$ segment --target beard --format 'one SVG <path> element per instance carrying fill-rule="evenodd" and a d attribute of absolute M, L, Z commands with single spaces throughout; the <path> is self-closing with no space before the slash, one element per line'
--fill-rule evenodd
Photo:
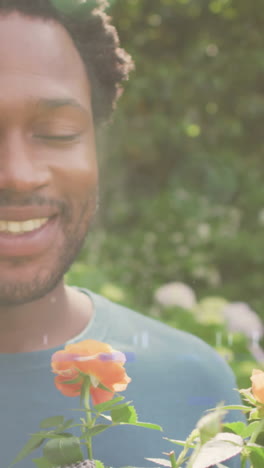
<path fill-rule="evenodd" d="M 55 255 L 46 262 L 39 265 L 31 281 L 23 280 L 23 274 L 17 282 L 7 280 L 4 275 L 0 282 L 0 306 L 11 307 L 26 304 L 40 299 L 52 291 L 60 282 L 75 260 L 82 248 L 89 230 L 94 220 L 98 207 L 98 187 L 90 191 L 86 199 L 82 204 L 78 206 L 79 216 L 74 217 L 74 207 L 69 202 L 46 201 L 36 196 L 30 203 L 24 201 L 22 205 L 25 206 L 29 204 L 34 205 L 55 205 L 60 207 L 60 221 L 61 229 L 64 235 L 64 240 L 58 247 Z M 23 271 L 23 265 L 27 265 L 31 260 L 27 258 L 12 259 L 12 267 L 19 268 Z M 1 205 L 4 204 L 1 198 Z"/>

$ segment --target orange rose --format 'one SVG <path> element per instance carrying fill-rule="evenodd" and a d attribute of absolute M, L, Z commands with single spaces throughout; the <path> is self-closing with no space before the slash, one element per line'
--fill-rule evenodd
<path fill-rule="evenodd" d="M 127 375 L 124 366 L 126 359 L 124 354 L 113 349 L 110 345 L 93 340 L 86 340 L 78 343 L 66 345 L 64 350 L 59 351 L 53 354 L 51 364 L 53 372 L 57 374 L 54 380 L 56 388 L 64 395 L 73 397 L 80 395 L 83 379 L 76 383 L 65 383 L 68 381 L 76 378 L 80 375 L 78 371 L 79 370 L 89 376 L 91 380 L 90 394 L 94 405 L 112 399 L 115 392 L 124 391 L 131 380 Z M 111 391 L 109 392 L 97 387 L 100 383 Z"/>
<path fill-rule="evenodd" d="M 254 397 L 258 402 L 264 404 L 264 372 L 260 370 L 254 369 L 252 372 L 251 380 L 252 384 L 251 390 Z"/>

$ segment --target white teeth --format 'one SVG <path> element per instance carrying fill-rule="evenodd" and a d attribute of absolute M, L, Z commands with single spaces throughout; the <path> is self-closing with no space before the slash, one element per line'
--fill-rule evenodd
<path fill-rule="evenodd" d="M 1 220 L 0 223 L 0 232 L 5 232 L 13 234 L 20 234 L 38 229 L 47 222 L 49 218 L 43 218 L 39 219 L 34 219 L 21 222 L 11 221 L 5 221 Z"/>

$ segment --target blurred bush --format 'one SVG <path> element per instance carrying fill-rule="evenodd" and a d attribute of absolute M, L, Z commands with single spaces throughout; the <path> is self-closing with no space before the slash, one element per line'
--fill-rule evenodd
<path fill-rule="evenodd" d="M 214 318 L 212 313 L 211 320 L 201 322 L 198 315 L 194 314 L 193 311 L 184 310 L 179 307 L 175 307 L 162 310 L 159 315 L 159 319 L 163 322 L 171 326 L 193 334 L 205 341 L 209 344 L 226 360 L 233 370 L 236 376 L 238 388 L 249 388 L 249 376 L 254 368 L 264 369 L 263 364 L 257 363 L 251 354 L 248 348 L 248 341 L 245 336 L 239 333 L 230 333 L 223 322 L 222 323 Z"/>
<path fill-rule="evenodd" d="M 101 142 L 101 204 L 99 241 L 88 243 L 93 247 L 102 242 L 96 261 L 103 269 L 106 262 L 109 278 L 134 291 L 135 304 L 147 303 L 154 287 L 171 280 L 182 280 L 194 285 L 200 296 L 210 293 L 222 294 L 229 299 L 249 302 L 263 318 L 263 277 L 264 257 L 263 242 L 264 208 L 263 163 L 264 71 L 263 38 L 264 12 L 261 0 L 157 0 L 114 0 L 110 11 L 118 28 L 122 45 L 134 56 L 136 68 L 121 100 L 112 125 Z M 88 262 L 91 256 L 87 248 L 82 259 Z"/>
<path fill-rule="evenodd" d="M 264 38 L 263 34 L 264 12 L 262 0 L 140 0 L 112 0 L 110 12 L 118 29 L 122 44 L 134 57 L 136 69 L 128 83 L 110 128 L 98 133 L 99 159 L 101 174 L 101 207 L 96 225 L 88 237 L 86 245 L 79 259 L 67 276 L 69 282 L 90 288 L 111 298 L 148 314 L 152 313 L 153 293 L 162 284 L 172 281 L 182 281 L 194 287 L 199 298 L 215 295 L 224 297 L 229 301 L 245 301 L 264 318 L 263 279 L 264 255 L 263 243 L 264 209 L 263 161 L 264 153 L 263 129 L 264 107 Z M 222 324 L 197 323 L 193 315 L 168 310 L 158 317 L 166 322 L 194 333 L 215 346 L 217 333 L 222 333 L 221 347 L 224 353 L 229 349 L 231 362 L 243 387 L 243 375 L 248 379 L 253 362 L 243 337 L 235 337 L 232 348 Z"/>
<path fill-rule="evenodd" d="M 264 71 L 263 38 L 264 13 L 261 0 L 150 0 L 111 0 L 110 12 L 118 29 L 122 45 L 133 55 L 136 67 L 117 109 L 113 124 L 104 134 L 98 133 L 101 173 L 101 207 L 97 232 L 90 237 L 80 259 L 93 270 L 95 264 L 106 273 L 108 283 L 114 282 L 128 289 L 134 305 L 138 307 L 148 304 L 154 288 L 169 281 L 181 280 L 195 286 L 198 295 L 219 294 L 229 299 L 248 302 L 264 318 L 262 293 L 264 258 L 263 242 L 264 210 L 263 162 L 264 150 L 262 123 L 264 115 Z"/>
<path fill-rule="evenodd" d="M 116 200 L 113 207 L 112 222 L 109 227 L 96 226 L 89 236 L 79 261 L 84 266 L 79 275 L 84 285 L 97 289 L 105 282 L 112 282 L 127 290 L 126 297 L 130 306 L 141 309 L 149 304 L 155 290 L 162 284 L 176 280 L 185 282 L 195 288 L 199 297 L 209 294 L 222 295 L 229 300 L 247 301 L 257 311 L 262 311 L 262 279 L 263 275 L 261 267 L 263 255 L 261 247 L 263 241 L 261 230 L 253 235 L 251 229 L 241 228 L 241 212 L 236 206 L 217 204 L 204 196 L 190 191 L 186 191 L 176 185 L 165 189 L 155 197 L 134 198 L 128 211 L 126 200 Z"/>
<path fill-rule="evenodd" d="M 183 308 L 178 306 L 168 307 L 162 306 L 151 300 L 148 306 L 143 309 L 145 313 L 162 322 L 168 325 L 195 335 L 209 344 L 226 360 L 233 370 L 236 376 L 238 388 L 248 388 L 249 376 L 254 368 L 264 369 L 264 362 L 257 362 L 249 349 L 249 339 L 241 333 L 231 332 L 228 328 L 223 316 L 220 311 L 226 301 L 220 298 L 205 297 L 190 309 Z M 132 299 L 133 295 L 128 289 L 122 288 L 113 283 L 107 283 L 101 270 L 101 280 L 98 281 L 98 275 L 84 266 L 77 263 L 68 275 L 68 280 L 73 284 L 77 284 L 84 287 L 87 286 L 87 279 L 92 289 L 114 301 L 128 304 Z M 78 275 L 82 272 L 81 276 Z"/>

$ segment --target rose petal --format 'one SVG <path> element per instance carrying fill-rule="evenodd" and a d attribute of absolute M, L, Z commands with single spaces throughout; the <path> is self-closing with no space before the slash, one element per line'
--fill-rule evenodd
<path fill-rule="evenodd" d="M 92 401 L 94 405 L 100 404 L 110 400 L 114 397 L 114 393 L 98 388 L 91 388 L 90 392 L 91 394 Z"/>
<path fill-rule="evenodd" d="M 57 375 L 55 382 L 56 387 L 66 396 L 76 396 L 80 395 L 82 385 L 82 381 L 75 383 L 66 383 L 79 375 L 79 371 L 91 377 L 92 386 L 90 390 L 92 399 L 97 402 L 107 401 L 114 397 L 114 392 L 124 391 L 131 380 L 127 375 L 124 366 L 126 359 L 126 354 L 116 350 L 105 343 L 102 343 L 95 340 L 85 340 L 85 341 L 65 346 L 65 350 L 60 350 L 53 354 L 51 363 L 53 372 Z M 111 391 L 110 392 L 104 391 L 96 386 L 100 383 Z"/>
<path fill-rule="evenodd" d="M 252 372 L 251 380 L 252 384 L 252 388 L 251 388 L 254 398 L 260 403 L 264 404 L 264 372 L 260 370 L 256 369 L 255 368 Z"/>

